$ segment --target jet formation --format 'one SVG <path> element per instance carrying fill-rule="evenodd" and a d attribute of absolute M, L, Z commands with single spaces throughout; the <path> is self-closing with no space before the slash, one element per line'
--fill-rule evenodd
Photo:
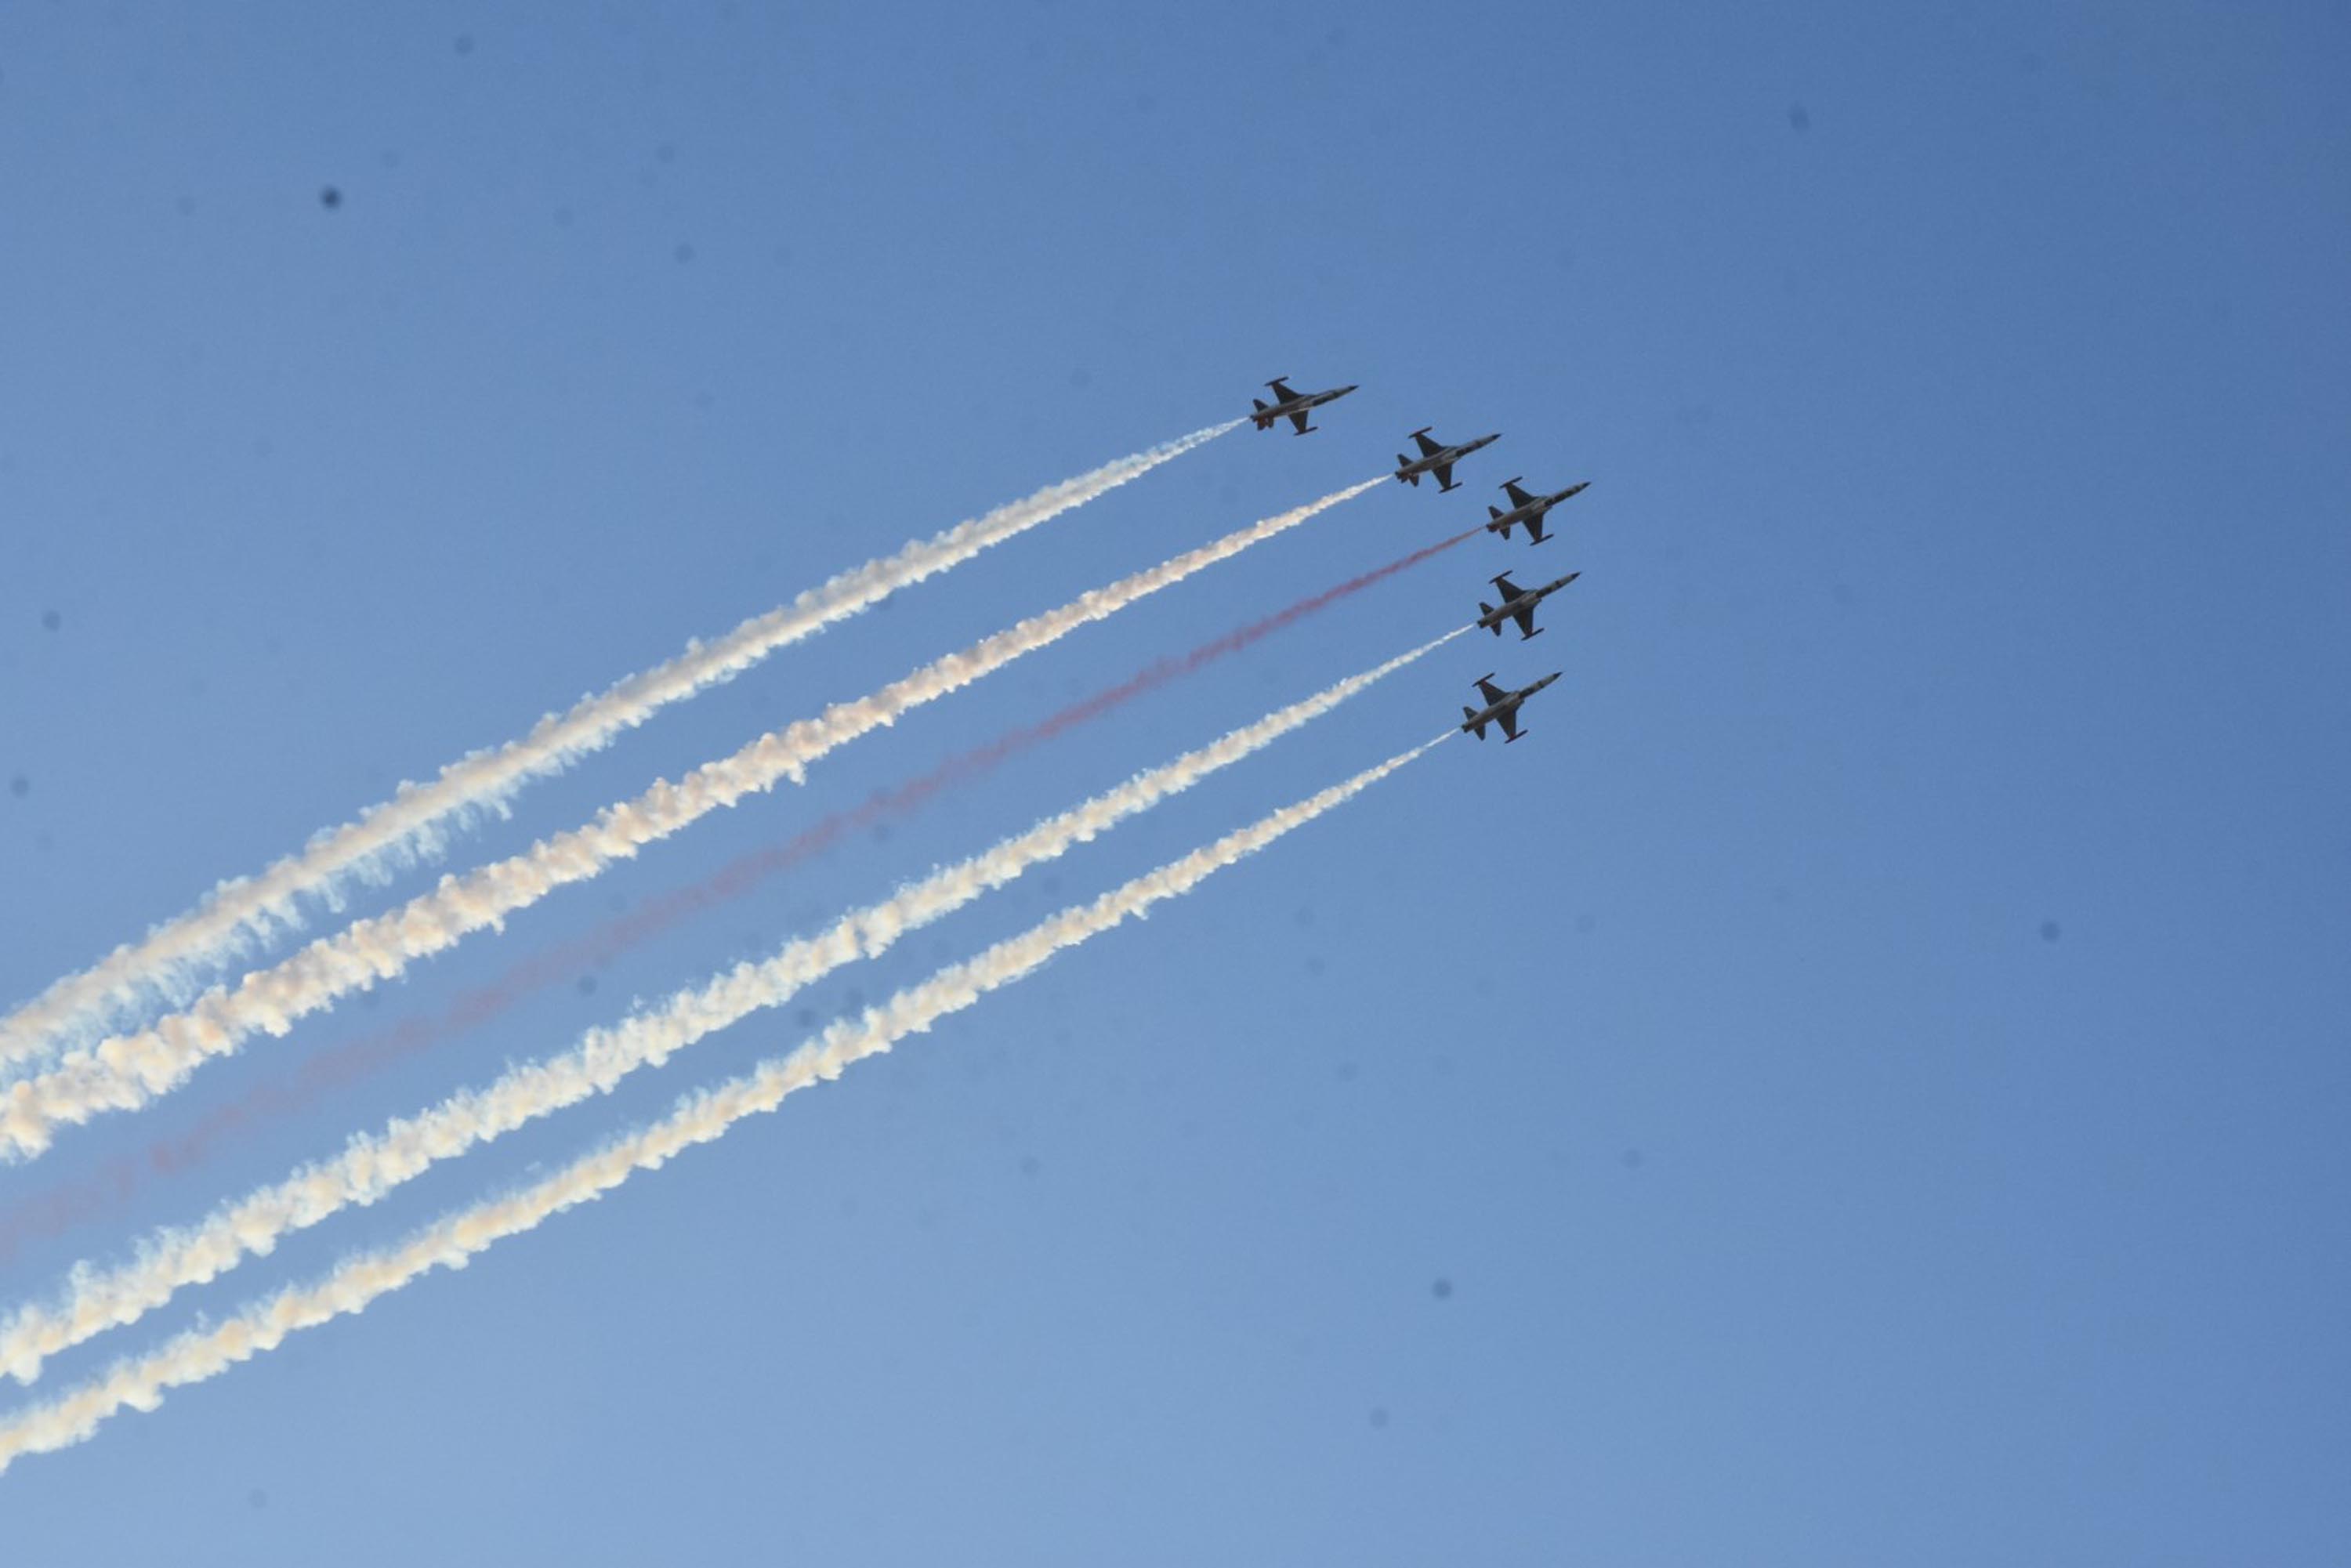
<path fill-rule="evenodd" d="M 1545 518 L 1552 508 L 1583 492 L 1590 481 L 1580 481 L 1554 493 L 1531 493 L 1522 488 L 1523 475 L 1502 483 L 1510 508 L 1489 505 L 1484 529 L 1508 541 L 1514 528 L 1524 526 L 1531 546 L 1544 543 L 1555 537 L 1545 532 Z M 1521 706 L 1561 676 L 1557 670 L 1515 690 L 1496 685 L 1492 672 L 1473 683 L 1480 696 L 1479 706 L 1464 706 L 1461 728 L 1483 741 L 1489 726 L 1499 726 L 1508 744 L 1529 733 L 1517 723 Z M 1548 597 L 1579 579 L 1581 571 L 1573 571 L 1533 589 L 1520 589 L 1506 571 L 1490 579 L 1500 596 L 1500 604 L 1479 603 L 1476 626 L 1499 636 L 1505 622 L 1516 622 L 1523 643 L 1540 633 L 1535 611 Z M 1397 455 L 1394 477 L 1416 488 L 1424 474 L 1435 477 L 1440 495 L 1459 488 L 1452 476 L 1459 461 L 1499 438 L 1496 432 L 1457 444 L 1445 444 L 1424 427 L 1408 434 L 1419 455 Z M 1320 427 L 1309 423 L 1310 412 L 1357 390 L 1355 384 L 1301 394 L 1280 376 L 1268 383 L 1276 402 L 1252 399 L 1254 427 L 1266 431 L 1286 417 L 1300 435 Z"/>

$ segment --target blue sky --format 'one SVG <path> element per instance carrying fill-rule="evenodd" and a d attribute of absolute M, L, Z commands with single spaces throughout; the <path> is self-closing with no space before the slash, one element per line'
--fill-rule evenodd
<path fill-rule="evenodd" d="M 1306 440 L 1241 431 L 666 716 L 460 843 L 471 864 L 1115 575 L 1380 470 L 1411 428 L 1506 432 L 1446 497 L 1389 486 L 822 763 L 806 788 L 756 800 L 28 1167 L 0 1172 L 0 1205 L 35 1201 L 238 1093 L 1135 668 L 1468 525 L 1503 477 L 1592 482 L 1539 553 L 1482 538 L 1010 765 L 945 802 L 321 1103 L 0 1264 L 5 1301 L 429 1101 L 1464 619 L 1492 570 L 1583 571 L 1534 644 L 1457 644 L 1273 751 L 811 996 L 815 1022 L 1435 732 L 1480 675 L 1566 671 L 1509 751 L 1460 739 L 1196 894 L 613 1197 L 0 1480 L 11 1563 L 682 1559 L 1721 1563 L 2339 1562 L 2346 1518 L 2347 905 L 2351 141 L 2345 18 L 2323 6 L 1091 8 L 1059 3 L 976 15 L 949 7 L 18 7 L 0 16 L 0 989 L 11 1002 L 454 757 L 914 535 L 1238 411 L 1265 376 L 1364 384 Z M 55 1368 L 44 1388 L 568 1155 L 803 1035 L 799 1015 L 750 1021 L 620 1094 L 451 1166 Z"/>

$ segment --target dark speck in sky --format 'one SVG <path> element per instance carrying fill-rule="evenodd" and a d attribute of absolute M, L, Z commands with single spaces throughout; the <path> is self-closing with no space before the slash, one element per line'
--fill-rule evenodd
<path fill-rule="evenodd" d="M 592 995 L 597 988 L 598 984 L 597 977 L 593 975 L 581 975 L 577 981 L 577 989 L 581 996 Z"/>
<path fill-rule="evenodd" d="M 30 788 L 30 780 L 26 775 L 18 774 L 11 778 L 9 786 L 12 795 L 19 799 L 27 797 Z"/>
<path fill-rule="evenodd" d="M 1388 1410 L 1383 1406 L 1375 1406 L 1369 1412 L 1369 1424 L 1374 1428 L 1384 1428 L 1389 1423 L 1390 1417 Z"/>
<path fill-rule="evenodd" d="M 44 611 L 41 619 L 41 623 L 45 630 L 54 632 L 60 629 L 62 620 L 60 612 L 54 609 Z"/>
<path fill-rule="evenodd" d="M 1788 113 L 1788 121 L 1792 129 L 1799 134 L 1809 131 L 1811 122 L 1808 111 L 1802 103 L 1791 105 Z"/>
<path fill-rule="evenodd" d="M 471 35 L 460 34 L 454 39 L 453 46 L 455 52 L 460 56 L 471 55 L 475 47 L 475 40 Z"/>
<path fill-rule="evenodd" d="M 319 200 L 322 206 L 330 211 L 338 209 L 342 202 L 342 195 L 338 186 L 329 185 L 322 188 L 319 193 Z"/>
<path fill-rule="evenodd" d="M 676 246 L 674 253 L 675 260 L 681 264 L 692 263 L 696 254 L 693 245 L 689 243 L 681 243 Z"/>
<path fill-rule="evenodd" d="M 1454 1287 L 1449 1280 L 1445 1278 L 1437 1278 L 1431 1286 L 1432 1296 L 1438 1301 L 1448 1300 L 1453 1293 Z"/>
<path fill-rule="evenodd" d="M 2045 942 L 2055 942 L 2062 936 L 2062 927 L 2060 923 L 2053 919 L 2048 919 L 2042 922 L 2038 929 L 2041 938 Z"/>

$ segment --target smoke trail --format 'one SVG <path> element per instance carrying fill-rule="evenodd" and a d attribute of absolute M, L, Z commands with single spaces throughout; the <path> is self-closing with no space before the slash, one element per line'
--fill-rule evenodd
<path fill-rule="evenodd" d="M 703 881 L 662 895 L 578 938 L 520 961 L 496 980 L 460 994 L 437 1018 L 413 1017 L 311 1056 L 285 1082 L 264 1082 L 239 1097 L 210 1107 L 189 1130 L 153 1143 L 144 1155 L 118 1155 L 102 1170 L 70 1187 L 57 1188 L 0 1214 L 0 1263 L 5 1263 L 27 1234 L 54 1235 L 130 1197 L 143 1168 L 169 1175 L 205 1159 L 215 1142 L 262 1117 L 287 1113 L 310 1104 L 318 1095 L 498 1015 L 530 992 L 579 974 L 692 915 L 747 893 L 764 879 L 797 865 L 859 831 L 916 810 L 941 790 L 983 773 L 1012 755 L 1101 716 L 1134 696 L 1240 649 L 1309 614 L 1484 532 L 1474 528 L 1356 576 L 1183 653 L 1158 659 L 1131 678 L 941 764 L 929 773 L 872 796 L 856 807 L 834 812 L 786 842 L 742 855 Z"/>
<path fill-rule="evenodd" d="M 23 1306 L 0 1324 L 0 1370 L 26 1384 L 37 1377 L 45 1359 L 161 1307 L 181 1288 L 210 1282 L 250 1256 L 268 1254 L 283 1238 L 352 1206 L 371 1204 L 438 1163 L 602 1092 L 640 1068 L 663 1065 L 675 1052 L 759 1009 L 776 1007 L 846 963 L 880 955 L 906 936 L 1262 748 L 1460 634 L 1464 628 L 1345 680 L 1037 824 L 984 853 L 935 872 L 881 904 L 850 912 L 820 935 L 789 942 L 768 960 L 747 963 L 610 1028 L 593 1029 L 569 1051 L 546 1061 L 510 1069 L 484 1089 L 463 1091 L 418 1116 L 393 1120 L 380 1134 L 354 1136 L 340 1155 L 298 1168 L 287 1178 L 221 1207 L 196 1226 L 164 1229 L 142 1241 L 132 1262 L 106 1271 L 78 1267 L 55 1304 Z"/>
<path fill-rule="evenodd" d="M 219 1323 L 185 1332 L 146 1356 L 120 1361 L 96 1380 L 0 1421 L 0 1472 L 23 1456 L 78 1444 L 123 1407 L 153 1410 L 166 1390 L 204 1380 L 279 1344 L 292 1333 L 353 1313 L 437 1268 L 461 1268 L 499 1239 L 534 1228 L 553 1214 L 601 1197 L 641 1170 L 656 1169 L 686 1148 L 718 1138 L 736 1122 L 776 1108 L 787 1094 L 840 1072 L 1043 966 L 1053 955 L 1143 914 L 1343 802 L 1450 737 L 1450 730 L 1414 748 L 1046 921 L 852 1017 L 838 1020 L 799 1049 L 716 1087 L 685 1095 L 669 1116 L 611 1141 L 549 1178 L 444 1217 L 395 1248 L 350 1257 L 318 1282 L 280 1291 Z"/>
<path fill-rule="evenodd" d="M 64 977 L 0 1022 L 0 1072 L 52 1059 L 57 1051 L 156 997 L 179 1004 L 193 993 L 202 970 L 301 918 L 297 901 L 307 894 L 335 903 L 350 877 L 378 875 L 392 864 L 439 850 L 441 831 L 467 812 L 498 809 L 528 780 L 560 770 L 667 706 L 734 676 L 773 652 L 1101 495 L 1236 427 L 1234 420 L 1113 462 L 836 576 L 710 643 L 691 643 L 684 654 L 542 719 L 520 740 L 468 754 L 427 784 L 403 783 L 393 797 L 253 876 L 224 883 L 193 909 L 116 950 L 89 969 Z"/>
<path fill-rule="evenodd" d="M 634 800 L 607 808 L 589 825 L 540 841 L 520 854 L 455 877 L 390 913 L 355 923 L 332 937 L 318 939 L 273 967 L 247 974 L 234 991 L 216 987 L 187 1011 L 164 1019 L 152 1029 L 67 1053 L 53 1070 L 9 1086 L 0 1124 L 0 1154 L 22 1160 L 46 1150 L 57 1125 L 78 1124 L 107 1110 L 136 1109 L 183 1082 L 204 1060 L 234 1052 L 256 1030 L 282 1035 L 300 1017 L 402 971 L 410 961 L 446 948 L 472 931 L 495 925 L 562 885 L 591 877 L 612 862 L 782 779 L 801 781 L 808 765 L 831 750 L 1040 647 L 1378 486 L 1370 479 L 1230 534 L 933 662 L 867 697 L 833 705 L 820 716 L 764 736 L 729 758 L 695 768 L 675 785 L 661 780 Z"/>

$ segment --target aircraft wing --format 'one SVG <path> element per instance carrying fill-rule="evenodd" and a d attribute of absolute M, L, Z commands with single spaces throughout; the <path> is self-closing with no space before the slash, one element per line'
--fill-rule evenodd
<path fill-rule="evenodd" d="M 1288 386 L 1285 380 L 1278 378 L 1268 384 L 1279 401 L 1286 402 L 1295 401 L 1298 395 L 1294 391 Z"/>
<path fill-rule="evenodd" d="M 1536 498 L 1526 492 L 1515 482 L 1507 482 L 1503 486 L 1515 507 L 1526 507 Z"/>
<path fill-rule="evenodd" d="M 1526 520 L 1531 538 L 1529 542 L 1535 544 L 1544 543 L 1548 537 L 1544 532 L 1542 515 L 1537 514 Z"/>
<path fill-rule="evenodd" d="M 1536 633 L 1533 623 L 1535 605 L 1531 602 L 1520 606 L 1512 612 L 1520 629 L 1523 638 L 1530 638 Z"/>
<path fill-rule="evenodd" d="M 1497 716 L 1499 721 L 1505 733 L 1506 742 L 1514 740 L 1519 737 L 1520 732 L 1516 722 L 1516 707 L 1504 710 Z"/>
<path fill-rule="evenodd" d="M 1522 597 L 1524 591 L 1512 582 L 1506 572 L 1498 575 L 1491 580 L 1506 603 L 1515 601 Z"/>
<path fill-rule="evenodd" d="M 1490 680 L 1482 678 L 1475 683 L 1488 706 L 1501 703 L 1509 694 L 1494 685 Z"/>
<path fill-rule="evenodd" d="M 1435 465 L 1431 470 L 1441 489 L 1452 489 L 1452 465 L 1448 463 Z"/>
<path fill-rule="evenodd" d="M 1426 434 L 1416 433 L 1412 438 L 1417 443 L 1422 456 L 1428 456 L 1444 450 L 1443 444 L 1432 439 Z"/>
<path fill-rule="evenodd" d="M 1300 410 L 1291 413 L 1289 416 L 1296 428 L 1297 434 L 1304 434 L 1308 429 L 1309 413 L 1305 411 Z"/>

